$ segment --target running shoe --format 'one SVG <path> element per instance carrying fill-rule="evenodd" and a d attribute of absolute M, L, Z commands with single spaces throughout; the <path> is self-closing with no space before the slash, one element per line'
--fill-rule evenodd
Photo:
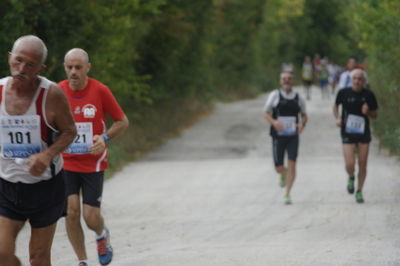
<path fill-rule="evenodd" d="M 348 179 L 347 190 L 349 194 L 353 194 L 354 192 L 354 181 L 355 181 L 354 177 L 352 178 L 349 177 Z"/>
<path fill-rule="evenodd" d="M 105 232 L 105 236 L 101 238 L 96 240 L 97 244 L 97 249 L 99 261 L 101 265 L 107 265 L 111 262 L 113 255 L 113 251 L 112 247 L 110 243 L 110 234 L 108 229 L 106 228 L 105 227 L 106 234 Z"/>
<path fill-rule="evenodd" d="M 285 187 L 286 183 L 286 174 L 284 173 L 283 172 L 280 176 L 280 187 Z"/>
<path fill-rule="evenodd" d="M 85 263 L 87 262 L 81 261 L 78 266 L 89 266 L 89 264 Z"/>
<path fill-rule="evenodd" d="M 284 201 L 285 205 L 289 205 L 293 203 L 292 202 L 290 196 L 291 195 L 285 195 L 284 197 Z"/>
<path fill-rule="evenodd" d="M 359 203 L 364 203 L 364 199 L 361 191 L 357 191 L 355 195 L 356 199 L 356 202 Z"/>

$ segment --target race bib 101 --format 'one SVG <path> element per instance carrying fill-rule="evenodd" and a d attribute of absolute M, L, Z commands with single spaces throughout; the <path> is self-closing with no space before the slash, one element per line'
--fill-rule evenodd
<path fill-rule="evenodd" d="M 283 125 L 283 129 L 282 131 L 278 131 L 278 135 L 283 136 L 292 136 L 297 134 L 296 125 L 296 117 L 294 116 L 279 116 L 278 119 L 282 124 Z"/>
<path fill-rule="evenodd" d="M 364 134 L 365 128 L 365 121 L 364 117 L 356 115 L 350 114 L 349 114 L 347 118 L 345 129 L 346 134 L 347 133 L 356 134 Z"/>
<path fill-rule="evenodd" d="M 65 153 L 74 154 L 86 154 L 91 152 L 89 150 L 93 143 L 93 130 L 92 123 L 90 122 L 78 122 L 76 123 L 75 123 L 77 130 L 77 134 L 74 140 L 70 145 L 65 151 Z"/>
<path fill-rule="evenodd" d="M 0 132 L 1 156 L 4 158 L 27 158 L 33 154 L 41 152 L 41 140 L 40 115 L 24 115 L 22 116 L 0 116 Z"/>

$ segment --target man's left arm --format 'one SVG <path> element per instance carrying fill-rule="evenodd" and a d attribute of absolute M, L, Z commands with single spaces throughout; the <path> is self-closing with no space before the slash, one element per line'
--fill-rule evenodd
<path fill-rule="evenodd" d="M 370 110 L 370 108 L 367 103 L 364 103 L 362 107 L 362 113 L 372 119 L 376 119 L 377 117 L 377 110 Z"/>
<path fill-rule="evenodd" d="M 305 100 L 301 97 L 299 96 L 300 113 L 301 121 L 297 126 L 298 133 L 301 134 L 305 127 L 307 123 L 308 119 L 308 117 L 306 111 L 306 105 Z"/>
<path fill-rule="evenodd" d="M 92 154 L 99 154 L 103 152 L 106 146 L 107 142 L 113 138 L 117 137 L 119 135 L 129 126 L 129 121 L 125 114 L 122 119 L 118 120 L 114 120 L 111 126 L 106 132 L 105 134 L 93 136 L 93 141 L 94 143 L 90 150 Z"/>
<path fill-rule="evenodd" d="M 372 119 L 376 119 L 377 118 L 377 114 L 378 104 L 375 95 L 374 95 L 371 90 L 371 93 L 369 97 L 367 98 L 367 102 L 362 105 L 362 113 Z"/>
<path fill-rule="evenodd" d="M 305 127 L 307 123 L 308 119 L 308 117 L 306 113 L 301 113 L 301 123 L 300 123 L 297 125 L 298 133 L 301 134 Z"/>
<path fill-rule="evenodd" d="M 106 134 L 109 138 L 110 139 L 114 138 L 119 135 L 129 126 L 129 121 L 125 114 L 123 118 L 119 120 L 115 120 L 112 124 L 110 128 L 107 130 Z"/>
<path fill-rule="evenodd" d="M 95 155 L 102 153 L 106 147 L 106 144 L 112 139 L 119 135 L 129 126 L 129 122 L 121 107 L 113 94 L 109 88 L 105 86 L 100 88 L 99 89 L 105 109 L 105 113 L 111 116 L 113 122 L 110 128 L 104 133 L 100 135 L 93 135 L 93 144 L 91 148 L 90 147 L 90 152 Z"/>

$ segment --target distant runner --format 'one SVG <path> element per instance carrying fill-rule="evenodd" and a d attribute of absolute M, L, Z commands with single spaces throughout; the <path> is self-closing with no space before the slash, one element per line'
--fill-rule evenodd
<path fill-rule="evenodd" d="M 305 56 L 304 61 L 302 67 L 302 73 L 303 87 L 304 85 L 307 100 L 310 100 L 311 98 L 311 92 L 310 92 L 313 81 L 313 66 L 311 60 L 312 59 L 308 56 Z"/>
<path fill-rule="evenodd" d="M 350 88 L 351 86 L 351 79 L 350 74 L 352 70 L 356 69 L 357 65 L 357 61 L 355 57 L 350 57 L 348 60 L 345 71 L 341 73 L 339 80 L 338 85 L 339 90 L 345 88 Z"/>
<path fill-rule="evenodd" d="M 341 127 L 341 135 L 343 146 L 343 151 L 345 162 L 345 167 L 349 176 L 348 180 L 347 189 L 350 194 L 354 193 L 355 170 L 356 156 L 356 150 L 358 153 L 358 182 L 356 194 L 356 202 L 360 203 L 364 202 L 362 191 L 366 177 L 367 171 L 367 165 L 369 146 L 371 140 L 371 136 L 369 118 L 375 119 L 377 116 L 378 103 L 374 94 L 371 90 L 365 88 L 366 77 L 364 70 L 356 69 L 350 73 L 352 83 L 352 87 L 343 89 L 338 92 L 334 106 L 333 111 L 336 121 L 337 126 Z M 342 105 L 342 113 L 339 118 L 339 105 Z"/>
<path fill-rule="evenodd" d="M 327 66 L 328 62 L 327 58 L 323 58 L 321 61 L 320 70 L 319 80 L 319 84 L 321 91 L 322 99 L 329 99 L 329 96 L 330 94 L 328 90 L 329 80 L 328 82 L 329 74 Z"/>
<path fill-rule="evenodd" d="M 272 136 L 274 162 L 276 171 L 281 175 L 280 183 L 283 188 L 286 184 L 286 192 L 284 196 L 284 200 L 285 204 L 292 204 L 290 194 L 296 175 L 296 161 L 298 153 L 299 140 L 299 136 L 303 130 L 307 122 L 306 106 L 303 98 L 297 93 L 292 90 L 293 86 L 293 74 L 290 72 L 281 72 L 280 79 L 281 88 L 270 93 L 264 108 L 264 117 L 271 125 L 270 135 Z M 288 169 L 286 170 L 284 166 L 284 157 L 286 151 L 288 158 Z"/>

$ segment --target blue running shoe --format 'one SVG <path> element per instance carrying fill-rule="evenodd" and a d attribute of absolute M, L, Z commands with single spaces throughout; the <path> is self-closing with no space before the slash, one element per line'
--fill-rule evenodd
<path fill-rule="evenodd" d="M 89 266 L 85 261 L 81 261 L 78 266 Z"/>
<path fill-rule="evenodd" d="M 97 244 L 97 249 L 99 261 L 101 265 L 107 265 L 111 262 L 113 255 L 113 251 L 112 247 L 110 243 L 110 234 L 108 229 L 106 228 L 105 227 L 106 234 L 105 232 L 105 236 L 101 238 L 96 240 Z"/>

